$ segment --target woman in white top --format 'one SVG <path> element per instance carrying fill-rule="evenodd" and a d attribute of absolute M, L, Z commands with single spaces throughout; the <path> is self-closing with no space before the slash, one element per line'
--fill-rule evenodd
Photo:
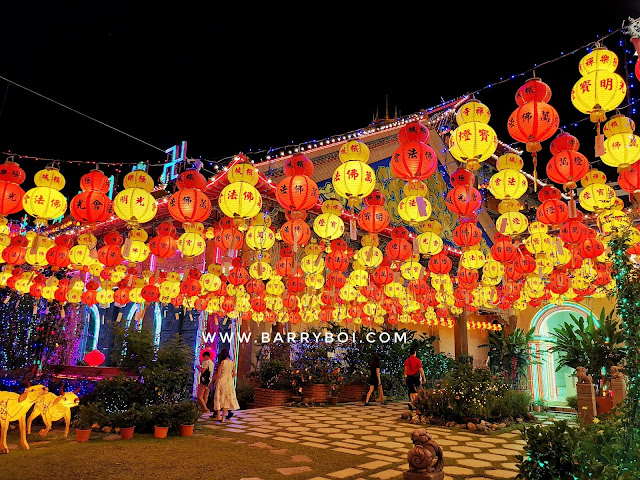
<path fill-rule="evenodd" d="M 210 388 L 213 378 L 214 365 L 210 358 L 211 356 L 210 352 L 206 351 L 202 354 L 203 362 L 201 366 L 197 367 L 199 372 L 198 378 L 197 395 L 197 399 L 202 409 L 203 413 L 207 413 L 210 412 L 206 405 L 209 394 Z"/>
<path fill-rule="evenodd" d="M 234 362 L 229 357 L 229 351 L 225 348 L 218 354 L 219 362 L 215 374 L 214 379 L 216 383 L 214 397 L 214 408 L 217 414 L 216 419 L 224 423 L 226 417 L 229 410 L 237 410 L 240 408 L 237 401 L 234 380 L 236 374 Z M 220 412 L 222 409 L 222 417 Z"/>

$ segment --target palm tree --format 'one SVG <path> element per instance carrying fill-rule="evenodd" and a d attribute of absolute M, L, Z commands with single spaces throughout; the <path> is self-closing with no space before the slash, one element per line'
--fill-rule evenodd
<path fill-rule="evenodd" d="M 532 354 L 528 346 L 533 338 L 533 328 L 526 332 L 522 329 L 517 328 L 507 336 L 503 331 L 490 332 L 488 339 L 489 343 L 479 347 L 490 347 L 488 352 L 490 368 L 494 373 L 502 374 L 509 383 L 514 384 L 520 379 L 526 376 L 526 370 L 528 365 L 535 363 L 535 359 Z"/>

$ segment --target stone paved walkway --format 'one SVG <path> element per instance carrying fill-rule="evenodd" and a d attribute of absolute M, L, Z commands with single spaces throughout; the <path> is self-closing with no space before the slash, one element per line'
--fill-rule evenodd
<path fill-rule="evenodd" d="M 381 480 L 402 478 L 402 471 L 408 468 L 406 457 L 407 451 L 411 446 L 410 436 L 414 426 L 399 420 L 401 412 L 406 411 L 406 402 L 386 405 L 365 407 L 360 404 L 346 404 L 341 406 L 308 408 L 276 407 L 238 411 L 226 425 L 208 419 L 203 421 L 204 427 L 218 430 L 225 435 L 244 434 L 256 437 L 257 444 L 268 441 L 273 444 L 277 442 L 285 448 L 287 443 L 298 443 L 314 449 L 329 449 L 353 456 L 353 467 L 332 472 L 323 477 L 310 476 L 308 480 L 364 479 Z M 445 480 L 483 480 L 515 478 L 517 471 L 515 455 L 522 452 L 524 443 L 519 432 L 514 431 L 487 436 L 466 432 L 456 432 L 443 427 L 427 427 L 428 431 L 443 448 L 445 461 Z M 311 467 L 305 466 L 294 472 L 282 472 L 284 480 L 289 475 L 312 471 Z"/>

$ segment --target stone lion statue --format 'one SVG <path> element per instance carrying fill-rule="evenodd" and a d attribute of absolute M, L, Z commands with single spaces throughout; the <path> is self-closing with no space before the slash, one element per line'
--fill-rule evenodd
<path fill-rule="evenodd" d="M 576 368 L 577 378 L 577 383 L 593 384 L 592 378 L 592 376 L 587 374 L 587 371 L 585 367 L 580 366 Z"/>
<path fill-rule="evenodd" d="M 617 366 L 611 366 L 610 371 L 611 380 L 612 379 L 624 379 L 625 377 L 623 373 L 619 371 L 619 367 Z"/>
<path fill-rule="evenodd" d="M 408 462 L 410 467 L 409 472 L 414 473 L 430 473 L 441 472 L 444 466 L 443 451 L 441 447 L 433 440 L 432 436 L 428 434 L 426 429 L 421 430 L 415 430 L 410 437 L 414 445 L 408 452 Z"/>

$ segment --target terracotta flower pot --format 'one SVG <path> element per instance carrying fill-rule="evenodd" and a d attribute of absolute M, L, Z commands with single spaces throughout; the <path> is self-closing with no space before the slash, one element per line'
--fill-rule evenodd
<path fill-rule="evenodd" d="M 128 427 L 120 428 L 120 435 L 122 440 L 131 439 L 133 438 L 135 426 L 133 427 Z"/>
<path fill-rule="evenodd" d="M 90 435 L 92 430 L 90 429 L 85 430 L 83 429 L 76 429 L 76 442 L 83 443 L 89 441 Z"/>
<path fill-rule="evenodd" d="M 613 398 L 609 396 L 601 397 L 603 396 L 599 396 L 595 397 L 596 403 L 597 415 L 600 415 L 608 413 L 613 409 Z"/>
<path fill-rule="evenodd" d="M 329 399 L 329 403 L 332 405 L 337 405 L 338 401 L 338 397 L 336 396 L 330 396 Z"/>
<path fill-rule="evenodd" d="M 181 436 L 191 436 L 193 433 L 194 425 L 178 425 L 178 431 Z"/>
<path fill-rule="evenodd" d="M 169 427 L 167 426 L 154 426 L 154 437 L 157 438 L 166 438 L 167 436 Z"/>

